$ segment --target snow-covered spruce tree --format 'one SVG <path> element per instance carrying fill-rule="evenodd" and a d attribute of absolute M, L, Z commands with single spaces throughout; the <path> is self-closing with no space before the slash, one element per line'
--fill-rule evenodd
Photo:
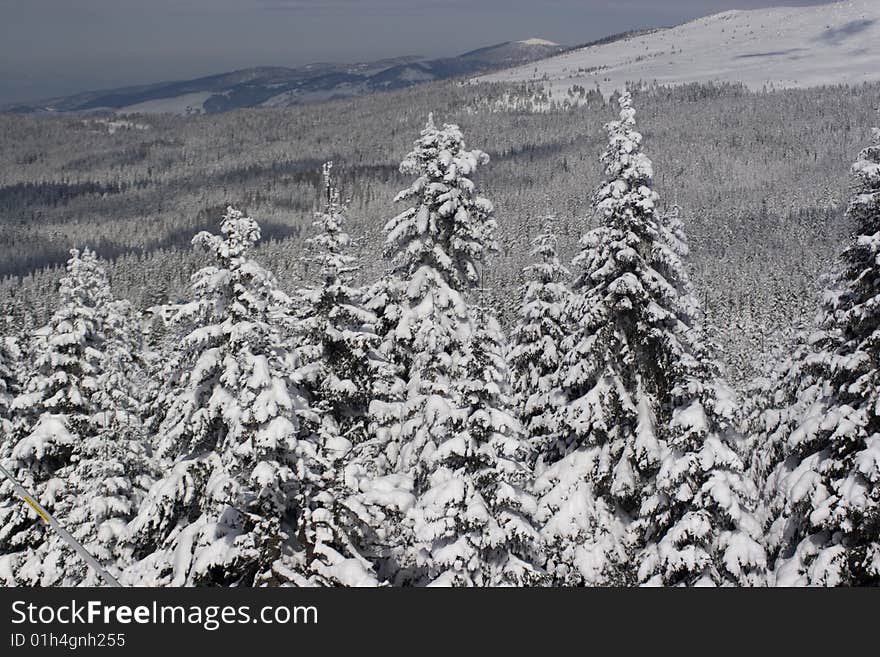
<path fill-rule="evenodd" d="M 319 233 L 306 242 L 313 253 L 312 260 L 320 278 L 318 285 L 301 291 L 304 313 L 299 322 L 301 344 L 298 350 L 301 363 L 299 374 L 309 395 L 311 404 L 321 417 L 321 433 L 334 441 L 333 451 L 344 454 L 366 440 L 373 383 L 380 373 L 384 365 L 377 352 L 379 339 L 373 329 L 377 318 L 362 305 L 363 292 L 352 284 L 353 274 L 359 269 L 355 256 L 348 253 L 352 245 L 349 235 L 344 231 L 345 207 L 331 177 L 332 163 L 327 162 L 323 169 L 325 206 L 316 215 L 314 225 Z"/>
<path fill-rule="evenodd" d="M 112 571 L 117 572 L 131 564 L 132 551 L 125 539 L 128 522 L 132 519 L 157 475 L 140 418 L 147 369 L 145 361 L 138 316 L 128 300 L 109 300 L 102 309 L 102 321 L 105 340 L 101 371 L 96 380 L 96 390 L 92 397 L 94 412 L 91 433 L 78 447 L 76 460 L 64 477 L 76 496 L 64 496 L 57 505 L 56 512 L 74 536 L 102 562 L 113 563 Z M 95 574 L 69 553 L 64 569 L 67 582 L 99 583 Z"/>
<path fill-rule="evenodd" d="M 378 340 L 371 372 L 370 398 L 367 414 L 368 421 L 366 439 L 355 445 L 344 465 L 345 490 L 351 491 L 344 504 L 356 514 L 364 553 L 372 562 L 381 580 L 401 582 L 401 564 L 403 555 L 412 553 L 412 532 L 406 521 L 406 515 L 413 505 L 413 480 L 410 474 L 398 471 L 405 392 L 406 354 L 391 335 L 402 312 L 401 302 L 405 286 L 392 269 L 365 290 L 362 305 L 372 317 L 371 329 Z"/>
<path fill-rule="evenodd" d="M 137 495 L 135 481 L 146 469 L 141 444 L 101 430 L 95 394 L 106 363 L 107 340 L 104 332 L 110 295 L 106 277 L 93 252 L 73 250 L 60 286 L 60 305 L 47 326 L 37 332 L 33 349 L 35 359 L 23 392 L 12 403 L 18 419 L 11 443 L 3 456 L 16 475 L 79 541 L 110 569 L 115 570 L 122 553 L 117 549 L 119 536 L 132 511 Z M 5 579 L 28 585 L 70 585 L 96 583 L 95 576 L 80 559 L 55 533 L 50 531 L 13 496 L 3 510 L 2 552 L 13 553 L 0 569 Z"/>
<path fill-rule="evenodd" d="M 122 424 L 118 421 L 105 424 L 105 419 L 96 419 L 92 431 L 76 445 L 73 463 L 57 472 L 57 479 L 64 481 L 64 491 L 54 500 L 54 514 L 75 538 L 115 575 L 131 562 L 132 551 L 125 541 L 128 523 L 142 503 L 146 492 L 156 473 L 136 424 Z M 40 564 L 40 586 L 102 585 L 102 581 L 56 533 L 50 532 L 31 558 L 22 567 L 27 572 L 30 565 Z M 111 417 L 127 417 L 128 410 L 114 408 L 110 413 Z"/>
<path fill-rule="evenodd" d="M 750 510 L 756 491 L 731 443 L 733 402 L 707 347 L 697 320 L 697 308 L 680 257 L 687 252 L 680 221 L 675 216 L 659 217 L 651 162 L 641 151 L 641 135 L 636 132 L 630 93 L 620 96 L 620 120 L 608 123 L 609 146 L 602 158 L 608 178 L 594 198 L 602 225 L 586 234 L 575 262 L 582 270 L 574 285 L 573 315 L 579 325 L 566 346 L 565 406 L 560 413 L 565 440 L 562 458 L 543 473 L 537 487 L 543 494 L 541 515 L 545 522 L 545 537 L 551 545 L 551 567 L 562 582 L 675 585 L 760 583 L 765 565 L 759 527 Z"/>
<path fill-rule="evenodd" d="M 799 463 L 797 458 L 790 458 L 788 454 L 788 439 L 798 427 L 813 405 L 827 393 L 827 383 L 816 376 L 814 351 L 827 337 L 822 331 L 803 332 L 796 335 L 793 348 L 775 350 L 765 373 L 750 383 L 741 409 L 742 419 L 742 432 L 746 439 L 744 449 L 749 475 L 758 487 L 760 503 L 755 513 L 762 525 L 769 564 L 774 564 L 786 539 L 783 534 L 787 521 L 786 501 L 781 483 Z"/>
<path fill-rule="evenodd" d="M 316 215 L 314 225 L 319 234 L 307 241 L 312 254 L 310 259 L 319 277 L 317 286 L 300 290 L 297 300 L 296 342 L 300 365 L 296 375 L 320 421 L 316 430 L 323 453 L 338 479 L 332 483 L 334 492 L 350 511 L 350 533 L 361 551 L 381 569 L 387 556 L 388 510 L 374 503 L 373 491 L 398 488 L 384 478 L 390 471 L 385 442 L 369 426 L 378 420 L 372 413 L 380 401 L 393 402 L 391 385 L 397 382 L 393 369 L 378 352 L 380 338 L 374 331 L 378 320 L 363 304 L 364 291 L 352 285 L 353 274 L 359 269 L 356 257 L 350 254 L 352 240 L 344 230 L 346 208 L 332 179 L 332 162 L 323 167 L 324 207 Z"/>
<path fill-rule="evenodd" d="M 357 451 L 356 460 L 364 470 L 374 477 L 381 477 L 396 472 L 400 450 L 405 384 L 404 377 L 409 370 L 409 355 L 393 333 L 401 317 L 403 310 L 401 303 L 405 294 L 406 286 L 395 269 L 391 269 L 364 291 L 364 307 L 374 316 L 373 329 L 379 340 L 378 351 L 384 365 L 374 378 L 372 385 L 372 398 L 368 409 L 369 421 L 369 438 Z"/>
<path fill-rule="evenodd" d="M 549 220 L 543 232 L 533 240 L 531 256 L 537 260 L 523 269 L 528 281 L 522 286 L 522 303 L 518 321 L 511 331 L 511 348 L 508 356 L 511 372 L 513 401 L 519 418 L 530 440 L 532 456 L 536 458 L 558 454 L 560 439 L 557 429 L 557 410 L 563 399 L 561 392 L 561 367 L 563 356 L 563 342 L 570 332 L 568 313 L 571 303 L 571 294 L 566 282 L 569 276 L 568 270 L 560 263 L 556 249 L 557 238 L 552 231 L 552 225 Z"/>
<path fill-rule="evenodd" d="M 480 150 L 467 151 L 458 126 L 448 125 L 436 128 L 430 116 L 427 125 L 400 167 L 402 173 L 418 176 L 411 186 L 397 195 L 395 201 L 410 201 L 414 204 L 386 224 L 386 253 L 396 263 L 396 274 L 405 285 L 396 323 L 386 334 L 386 341 L 394 344 L 388 351 L 393 362 L 405 364 L 406 396 L 402 442 L 398 465 L 400 470 L 418 470 L 422 468 L 423 450 L 432 450 L 452 434 L 450 426 L 461 407 L 460 400 L 455 398 L 456 385 L 461 375 L 460 361 L 473 329 L 464 294 L 478 282 L 480 263 L 493 248 L 495 224 L 492 203 L 477 194 L 469 176 L 489 157 Z"/>
<path fill-rule="evenodd" d="M 104 307 L 103 324 L 106 340 L 102 371 L 97 381 L 97 388 L 93 400 L 100 415 L 98 419 L 106 427 L 114 430 L 137 431 L 142 407 L 147 398 L 145 382 L 149 368 L 144 352 L 143 336 L 139 324 L 139 317 L 128 300 L 111 300 Z"/>
<path fill-rule="evenodd" d="M 853 168 L 855 191 L 847 213 L 856 227 L 857 239 L 843 254 L 843 267 L 837 281 L 825 295 L 823 314 L 810 354 L 802 368 L 815 382 L 803 392 L 798 403 L 804 414 L 797 429 L 786 438 L 785 457 L 773 479 L 785 505 L 771 529 L 771 538 L 777 541 L 779 554 L 775 564 L 775 583 L 787 586 L 798 585 L 851 586 L 880 584 L 880 417 L 877 410 L 880 403 L 880 314 L 877 303 L 880 281 L 880 130 L 874 129 L 874 143 L 862 151 Z"/>
<path fill-rule="evenodd" d="M 304 396 L 291 379 L 297 364 L 280 336 L 289 299 L 279 291 L 272 275 L 249 257 L 249 250 L 261 235 L 257 223 L 230 206 L 223 217 L 220 236 L 200 232 L 192 241 L 214 261 L 192 276 L 194 300 L 179 307 L 175 323 L 182 329 L 176 353 L 171 358 L 163 402 L 167 407 L 159 425 L 158 453 L 167 465 L 167 474 L 150 489 L 147 501 L 130 525 L 132 546 L 140 560 L 126 575 L 130 581 L 148 585 L 374 584 L 369 565 L 353 549 L 339 522 L 340 509 L 329 484 L 337 479 L 328 469 L 313 431 L 317 421 Z"/>
<path fill-rule="evenodd" d="M 3 444 L 2 457 L 7 468 L 52 512 L 56 498 L 64 491 L 64 483 L 56 474 L 71 463 L 75 447 L 89 431 L 93 411 L 91 397 L 100 368 L 104 339 L 100 319 L 101 295 L 106 293 L 106 281 L 91 253 L 72 250 L 66 274 L 61 280 L 59 306 L 48 324 L 34 334 L 32 352 L 35 356 L 21 393 L 11 403 L 16 425 Z M 0 485 L 4 500 L 0 513 L 0 554 L 4 554 L 0 575 L 10 582 L 39 582 L 41 571 L 38 564 L 26 573 L 19 566 L 43 542 L 46 534 L 44 523 L 19 500 L 6 482 Z"/>
<path fill-rule="evenodd" d="M 433 585 L 522 586 L 544 583 L 544 574 L 539 565 L 543 559 L 539 535 L 533 519 L 537 504 L 531 493 L 532 475 L 526 464 L 529 460 L 528 446 L 519 423 L 511 412 L 508 394 L 508 376 L 501 330 L 493 316 L 482 307 L 473 310 L 474 330 L 461 363 L 463 377 L 459 381 L 459 393 L 465 404 L 463 423 L 457 433 L 440 444 L 427 460 L 429 471 L 425 489 L 414 511 L 416 540 L 421 545 Z"/>
<path fill-rule="evenodd" d="M 0 335 L 0 445 L 11 430 L 11 422 L 10 409 L 13 401 L 19 390 L 19 378 L 22 373 L 22 355 L 17 340 L 12 336 Z"/>
<path fill-rule="evenodd" d="M 386 252 L 394 261 L 396 278 L 402 283 L 396 309 L 387 314 L 398 318 L 384 336 L 391 362 L 401 365 L 405 397 L 402 403 L 397 471 L 412 480 L 416 503 L 409 516 L 414 528 L 401 550 L 399 578 L 414 583 L 481 585 L 501 583 L 494 573 L 510 571 L 517 546 L 490 555 L 485 550 L 498 544 L 492 534 L 502 523 L 503 499 L 487 500 L 484 496 L 494 489 L 480 485 L 487 455 L 499 448 L 481 444 L 496 432 L 506 440 L 517 437 L 507 425 L 509 414 L 495 413 L 496 426 L 478 431 L 476 425 L 493 414 L 485 400 L 468 396 L 468 362 L 475 352 L 475 321 L 464 298 L 479 280 L 481 263 L 495 247 L 492 203 L 477 194 L 470 176 L 489 157 L 479 150 L 467 151 L 459 127 L 447 124 L 438 129 L 430 119 L 401 166 L 401 172 L 417 176 L 412 185 L 397 196 L 398 201 L 411 201 L 413 205 L 386 224 Z"/>

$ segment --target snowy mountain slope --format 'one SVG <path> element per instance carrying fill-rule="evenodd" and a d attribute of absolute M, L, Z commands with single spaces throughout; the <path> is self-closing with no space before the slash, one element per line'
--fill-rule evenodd
<path fill-rule="evenodd" d="M 641 34 L 608 43 L 580 48 L 531 64 L 478 77 L 477 81 L 520 81 L 545 80 L 554 97 L 564 96 L 574 84 L 589 89 L 599 87 L 606 96 L 627 82 L 670 84 L 713 81 L 739 81 L 754 89 L 765 87 L 788 88 L 844 83 L 853 84 L 880 79 L 880 0 L 847 0 L 827 5 L 723 12 L 671 28 Z"/>
<path fill-rule="evenodd" d="M 172 113 L 177 114 L 214 113 L 249 107 L 275 107 L 318 102 L 339 98 L 400 89 L 421 83 L 457 77 L 467 77 L 527 63 L 563 52 L 567 47 L 542 39 L 532 38 L 522 41 L 511 41 L 471 51 L 455 57 L 428 59 L 410 56 L 356 64 L 317 63 L 297 68 L 273 67 L 259 67 L 193 79 L 82 93 L 65 97 L 1 107 L 0 111 L 28 112 L 67 112 L 112 111 L 119 113 Z"/>
<path fill-rule="evenodd" d="M 505 64 L 509 66 L 528 63 L 535 60 L 555 55 L 567 49 L 566 47 L 554 42 L 539 38 L 531 38 L 523 40 L 507 42 L 464 53 L 458 57 L 463 60 L 475 60 L 490 63 Z"/>

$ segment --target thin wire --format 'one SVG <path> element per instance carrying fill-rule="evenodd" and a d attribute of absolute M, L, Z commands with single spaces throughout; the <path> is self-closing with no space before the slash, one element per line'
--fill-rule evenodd
<path fill-rule="evenodd" d="M 58 533 L 61 538 L 71 546 L 74 550 L 104 581 L 108 587 L 121 587 L 120 583 L 104 569 L 91 553 L 83 546 L 49 513 L 23 485 L 16 480 L 10 472 L 0 465 L 0 471 L 12 484 L 19 496 L 51 527 Z"/>

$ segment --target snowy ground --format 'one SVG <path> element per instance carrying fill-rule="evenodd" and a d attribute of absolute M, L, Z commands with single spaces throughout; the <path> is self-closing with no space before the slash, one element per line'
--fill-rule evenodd
<path fill-rule="evenodd" d="M 725 12 L 668 29 L 603 45 L 579 49 L 523 66 L 476 78 L 477 81 L 531 81 L 545 79 L 554 99 L 563 99 L 574 84 L 588 89 L 599 87 L 606 96 L 629 82 L 672 84 L 713 81 L 741 81 L 752 89 L 805 87 L 829 84 L 853 84 L 880 79 L 880 0 L 847 0 L 827 5 Z"/>
<path fill-rule="evenodd" d="M 204 90 L 203 92 L 196 92 L 175 97 L 150 100 L 116 110 L 117 114 L 128 114 L 141 113 L 145 114 L 156 113 L 163 113 L 186 114 L 203 112 L 203 103 L 216 93 Z"/>

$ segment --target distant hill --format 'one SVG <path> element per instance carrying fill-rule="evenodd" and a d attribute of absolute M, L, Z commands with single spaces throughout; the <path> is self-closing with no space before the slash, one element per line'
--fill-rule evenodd
<path fill-rule="evenodd" d="M 468 52 L 456 57 L 433 59 L 417 57 L 403 57 L 358 64 L 317 63 L 297 68 L 275 67 L 252 68 L 188 80 L 166 82 L 90 92 L 29 103 L 19 103 L 2 107 L 2 111 L 24 113 L 113 111 L 119 113 L 150 113 L 163 112 L 181 114 L 222 112 L 240 108 L 283 106 L 324 101 L 331 99 L 399 89 L 426 82 L 462 76 L 471 76 L 527 63 L 565 51 L 566 47 L 546 40 L 534 38 L 521 41 L 511 41 Z"/>
<path fill-rule="evenodd" d="M 753 89 L 770 88 L 794 88 L 835 84 L 856 84 L 880 79 L 880 0 L 847 0 L 824 5 L 728 11 L 669 28 L 626 33 L 578 47 L 528 66 L 522 66 L 477 77 L 477 81 L 542 81 L 555 97 L 564 97 L 575 84 L 588 90 L 599 88 L 606 96 L 629 82 L 672 84 L 715 81 L 741 82 Z"/>

